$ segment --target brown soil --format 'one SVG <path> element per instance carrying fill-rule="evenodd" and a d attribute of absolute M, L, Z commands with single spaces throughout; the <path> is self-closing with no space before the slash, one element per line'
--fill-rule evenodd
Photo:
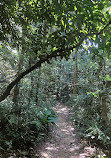
<path fill-rule="evenodd" d="M 58 103 L 54 109 L 57 112 L 58 118 L 57 126 L 55 126 L 51 133 L 51 137 L 45 142 L 43 142 L 40 146 L 39 153 L 39 157 L 38 154 L 36 154 L 34 155 L 37 155 L 37 157 L 44 158 L 91 158 L 95 151 L 95 149 L 88 146 L 82 142 L 83 143 L 81 143 L 73 126 L 72 125 L 70 118 L 70 114 L 71 115 L 69 108 L 65 106 L 59 103 Z M 38 153 L 38 147 L 36 147 L 36 153 Z"/>

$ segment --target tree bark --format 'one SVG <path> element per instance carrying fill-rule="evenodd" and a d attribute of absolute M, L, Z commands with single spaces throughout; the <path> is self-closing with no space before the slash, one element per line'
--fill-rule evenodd
<path fill-rule="evenodd" d="M 107 103 L 108 93 L 107 95 L 107 89 L 111 87 L 111 81 L 106 81 L 105 90 L 106 88 L 106 92 L 104 95 L 103 93 L 102 100 L 102 118 L 105 126 L 108 127 L 109 127 L 109 122 L 108 115 L 109 109 Z"/>
<path fill-rule="evenodd" d="M 73 90 L 73 94 L 76 95 L 77 94 L 77 90 L 78 78 L 78 48 L 76 48 L 75 51 L 75 64 L 74 75 L 74 79 Z"/>
<path fill-rule="evenodd" d="M 39 68 L 37 75 L 38 75 L 36 80 L 35 81 L 36 85 L 36 89 L 35 100 L 36 106 L 39 106 L 38 99 L 39 90 L 40 84 L 40 79 L 41 73 L 41 69 Z"/>
<path fill-rule="evenodd" d="M 15 103 L 18 101 L 19 89 L 19 84 L 16 84 L 14 88 L 12 101 Z M 19 60 L 18 69 L 17 75 L 18 77 L 22 68 L 23 62 L 23 60 L 22 59 Z"/>
<path fill-rule="evenodd" d="M 104 96 L 103 94 L 102 101 L 102 118 L 105 126 L 107 127 L 108 125 L 108 120 L 107 113 L 108 115 L 108 110 L 106 102 L 106 97 L 107 99 L 106 93 Z"/>

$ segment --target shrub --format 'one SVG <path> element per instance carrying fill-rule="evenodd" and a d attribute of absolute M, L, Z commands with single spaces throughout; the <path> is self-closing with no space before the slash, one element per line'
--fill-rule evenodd
<path fill-rule="evenodd" d="M 16 150 L 20 149 L 21 150 L 27 149 L 34 145 L 37 142 L 35 141 L 39 141 L 45 137 L 43 136 L 46 136 L 49 129 L 49 124 L 55 124 L 57 120 L 56 115 L 52 109 L 46 106 L 42 106 L 38 107 L 34 105 L 30 105 L 30 106 L 25 104 L 20 108 L 13 109 L 13 105 L 12 103 L 8 104 L 9 103 L 5 102 L 6 105 L 2 104 L 0 107 L 0 151 L 10 151 L 14 149 Z"/>
<path fill-rule="evenodd" d="M 73 114 L 72 117 L 72 121 L 73 121 L 75 126 L 78 131 L 79 135 L 83 138 L 88 140 L 94 145 L 103 149 L 104 152 L 108 155 L 109 151 L 110 153 L 111 145 L 111 135 L 108 133 L 111 133 L 111 128 L 109 127 L 106 131 L 106 127 L 104 127 L 103 121 L 101 117 L 101 108 L 100 101 L 99 99 L 94 97 L 91 95 L 78 95 L 76 96 L 71 96 L 68 102 L 67 101 L 67 105 L 72 107 Z"/>

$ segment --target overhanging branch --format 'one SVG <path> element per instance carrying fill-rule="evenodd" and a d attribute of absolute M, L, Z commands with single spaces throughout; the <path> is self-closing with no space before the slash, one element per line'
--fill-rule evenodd
<path fill-rule="evenodd" d="M 85 39 L 89 36 L 95 35 L 99 35 L 103 33 L 103 32 L 111 23 L 111 21 L 109 21 L 109 22 L 104 28 L 100 30 L 101 31 L 97 33 L 93 33 L 89 34 L 89 33 L 84 36 L 80 41 L 80 42 L 73 46 L 69 48 L 65 49 L 58 49 L 53 52 L 49 55 L 45 56 L 44 58 L 40 58 L 40 60 L 34 65 L 30 68 L 23 72 L 13 81 L 8 85 L 5 91 L 0 97 L 0 102 L 4 100 L 9 96 L 12 89 L 16 84 L 18 84 L 19 81 L 25 76 L 31 72 L 35 69 L 40 67 L 42 63 L 47 62 L 53 58 L 56 58 L 57 56 L 64 57 L 67 51 L 68 55 L 69 54 L 71 53 L 69 52 L 75 48 L 79 47 Z"/>
<path fill-rule="evenodd" d="M 48 55 L 45 57 L 41 59 L 34 65 L 30 68 L 20 74 L 19 75 L 16 79 L 9 84 L 5 91 L 0 97 L 0 102 L 7 98 L 7 96 L 9 96 L 12 89 L 16 84 L 18 84 L 19 81 L 25 76 L 37 68 L 39 68 L 40 67 L 42 63 L 47 62 L 49 62 L 50 59 L 55 58 L 58 56 L 59 56 L 63 57 L 64 55 L 64 50 L 63 49 L 59 49 L 59 50 L 54 51 L 52 54 Z"/>
<path fill-rule="evenodd" d="M 79 43 L 74 46 L 69 49 L 72 50 L 77 47 L 79 47 L 88 36 L 98 35 L 102 34 L 105 29 L 111 24 L 111 19 L 107 25 L 106 23 L 106 26 L 98 32 L 91 33 L 87 33 L 80 41 Z"/>

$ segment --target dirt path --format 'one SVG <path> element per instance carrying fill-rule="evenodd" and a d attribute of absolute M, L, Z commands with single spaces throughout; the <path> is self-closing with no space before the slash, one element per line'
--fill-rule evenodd
<path fill-rule="evenodd" d="M 54 128 L 52 132 L 51 131 L 51 136 L 50 140 L 49 140 L 41 145 L 41 147 L 39 151 L 40 158 L 90 158 L 94 151 L 95 150 L 89 147 L 84 147 L 84 144 L 79 143 L 79 140 L 75 131 L 72 125 L 70 118 L 69 119 L 70 114 L 69 109 L 65 106 L 59 103 L 58 103 L 55 108 L 54 108 L 58 115 L 58 120 L 56 128 L 55 126 Z"/>

